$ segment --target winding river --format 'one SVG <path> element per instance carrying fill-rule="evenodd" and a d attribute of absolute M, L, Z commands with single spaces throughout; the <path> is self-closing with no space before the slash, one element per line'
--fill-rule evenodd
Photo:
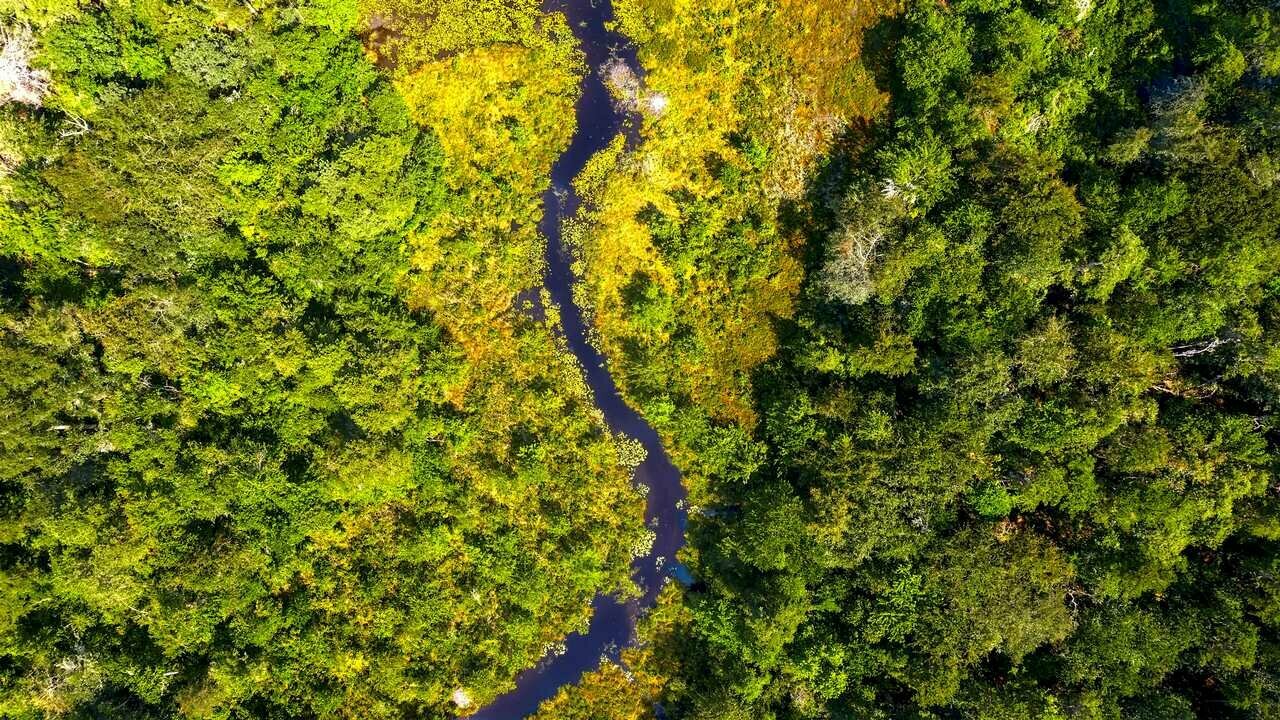
<path fill-rule="evenodd" d="M 582 202 L 570 185 L 592 156 L 606 148 L 618 133 L 627 131 L 625 114 L 615 105 L 601 77 L 602 67 L 611 60 L 624 62 L 638 75 L 640 71 L 634 48 L 624 37 L 604 27 L 612 15 L 611 0 L 544 0 L 544 10 L 564 12 L 581 46 L 591 71 L 584 77 L 576 107 L 577 130 L 569 146 L 551 169 L 551 186 L 544 195 L 544 214 L 540 227 L 548 242 L 546 287 L 559 310 L 564 340 L 585 371 L 586 380 L 611 430 L 641 441 L 648 455 L 636 471 L 636 480 L 647 486 L 646 523 L 657 534 L 651 551 L 632 562 L 633 577 L 643 592 L 639 598 L 623 602 L 611 596 L 599 595 L 592 602 L 593 613 L 587 633 L 566 637 L 564 654 L 550 657 L 518 676 L 515 689 L 469 716 L 474 720 L 518 720 L 533 714 L 541 703 L 598 666 L 603 657 L 617 659 L 622 648 L 634 641 L 636 619 L 642 610 L 652 606 L 664 582 L 671 576 L 688 582 L 687 572 L 674 558 L 683 543 L 687 517 L 682 500 L 686 495 L 679 472 L 671 463 L 656 432 L 621 397 L 600 353 L 587 340 L 584 319 L 572 296 L 574 280 L 571 257 L 561 237 L 561 222 L 577 213 Z"/>

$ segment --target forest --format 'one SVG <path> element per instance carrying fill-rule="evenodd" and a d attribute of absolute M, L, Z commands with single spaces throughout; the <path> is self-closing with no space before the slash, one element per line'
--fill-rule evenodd
<path fill-rule="evenodd" d="M 41 106 L 8 102 L 4 111 L 3 303 L 0 307 L 0 480 L 4 507 L 0 629 L 0 717 L 444 717 L 456 689 L 481 704 L 585 620 L 594 593 L 627 586 L 633 545 L 643 542 L 642 501 L 574 366 L 546 326 L 512 310 L 518 293 L 537 284 L 541 242 L 527 218 L 537 215 L 542 177 L 572 130 L 555 122 L 582 71 L 563 28 L 541 20 L 535 7 L 495 5 L 480 37 L 457 27 L 400 34 L 402 69 L 381 70 L 356 31 L 363 9 L 345 5 L 271 5 L 140 3 L 31 8 L 8 42 L 39 43 L 34 68 L 49 85 Z M 475 56 L 463 69 L 432 59 L 442 46 Z"/>
<path fill-rule="evenodd" d="M 482 710 L 589 624 L 594 596 L 639 597 L 632 573 L 653 535 L 633 440 L 610 429 L 546 299 L 543 212 L 553 166 L 571 149 L 583 78 L 600 72 L 626 127 L 576 178 L 582 208 L 564 227 L 574 255 L 574 295 L 623 398 L 655 429 L 689 493 L 683 582 L 672 580 L 639 616 L 634 641 L 547 697 L 535 720 L 1263 720 L 1280 717 L 1280 180 L 1280 6 L 1255 0 L 612 0 L 610 26 L 632 42 L 640 68 L 592 67 L 558 0 L 12 0 L 0 15 L 0 718 L 461 718 Z"/>

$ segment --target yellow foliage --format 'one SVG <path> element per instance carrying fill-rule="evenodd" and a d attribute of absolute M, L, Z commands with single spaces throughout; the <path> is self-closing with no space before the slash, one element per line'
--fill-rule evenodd
<path fill-rule="evenodd" d="M 444 151 L 444 168 L 451 201 L 429 228 L 410 237 L 413 263 L 421 271 L 410 290 L 410 304 L 432 310 L 474 359 L 493 353 L 493 344 L 511 336 L 510 320 L 516 295 L 541 283 L 543 241 L 536 229 L 541 215 L 541 194 L 549 183 L 550 167 L 571 138 L 574 125 L 563 120 L 572 116 L 582 64 L 569 46 L 547 44 L 558 26 L 567 34 L 562 15 L 544 16 L 542 40 L 521 44 L 507 43 L 462 49 L 450 56 L 426 63 L 396 82 L 416 120 L 436 132 Z"/>
<path fill-rule="evenodd" d="M 560 347 L 548 325 L 533 321 L 516 301 L 542 283 L 545 240 L 537 230 L 552 165 L 574 134 L 573 109 L 584 68 L 577 45 L 562 15 L 542 13 L 536 1 L 441 0 L 410 4 L 392 0 L 364 4 L 366 47 L 390 73 L 414 120 L 439 138 L 447 197 L 443 209 L 407 240 L 413 270 L 406 278 L 409 306 L 430 312 L 465 353 L 464 368 L 445 393 L 463 418 L 441 431 L 450 438 L 440 446 L 450 480 L 463 487 L 483 512 L 468 516 L 461 531 L 433 536 L 423 550 L 439 557 L 441 576 L 494 573 L 488 557 L 467 544 L 470 534 L 503 534 L 531 547 L 537 538 L 551 537 L 565 517 L 596 518 L 609 525 L 610 544 L 588 548 L 550 547 L 528 555 L 520 572 L 547 579 L 545 587 L 573 588 L 585 580 L 572 574 L 564 553 L 586 553 L 607 559 L 609 571 L 589 580 L 607 592 L 633 592 L 627 568 L 631 548 L 643 534 L 643 499 L 634 488 L 573 358 Z M 572 592 L 514 598 L 443 587 L 453 626 L 467 629 L 495 621 L 513 601 L 538 611 L 530 641 L 538 646 L 557 641 L 588 618 L 589 608 Z M 357 546 L 395 545 L 373 514 L 354 518 L 342 541 Z M 470 688 L 488 688 L 473 699 L 481 707 L 505 678 L 483 676 L 465 679 Z M 361 474 L 384 473 L 388 480 L 375 491 L 391 497 L 396 486 L 393 462 Z M 565 482 L 573 486 L 574 507 L 547 507 L 548 499 L 564 496 Z M 492 655 L 512 652 L 495 637 L 492 647 L 473 648 Z M 357 605 L 334 604 L 333 613 L 349 612 Z M 430 648 L 424 660 L 449 648 Z"/>
<path fill-rule="evenodd" d="M 781 202 L 802 202 L 817 163 L 841 131 L 883 109 L 885 100 L 858 59 L 862 30 L 883 12 L 869 3 L 787 0 L 768 2 L 665 0 L 614 0 L 620 29 L 638 43 L 646 93 L 664 99 L 660 109 L 645 113 L 641 144 L 631 153 L 603 152 L 578 182 L 590 194 L 590 215 L 581 236 L 586 302 L 592 308 L 602 347 L 612 360 L 621 386 L 635 401 L 637 384 L 659 385 L 655 378 L 665 378 L 669 402 L 692 402 L 710 419 L 751 427 L 755 421 L 749 393 L 751 370 L 775 352 L 774 317 L 789 317 L 803 272 L 794 252 L 801 239 L 774 225 Z M 654 245 L 652 222 L 655 214 L 676 225 L 695 223 L 714 249 L 692 259 L 674 258 Z M 626 296 L 640 277 L 675 313 L 665 326 L 638 316 Z M 726 243 L 742 245 L 753 257 L 750 276 L 711 257 Z M 688 448 L 671 448 L 697 485 L 696 463 L 687 462 Z M 636 346 L 652 348 L 637 358 Z M 684 338 L 673 346 L 673 331 Z"/>
<path fill-rule="evenodd" d="M 661 593 L 656 606 L 639 622 L 636 644 L 622 651 L 622 665 L 605 659 L 596 670 L 586 673 L 576 684 L 564 686 L 555 696 L 541 705 L 538 711 L 530 720 L 647 720 L 653 717 L 653 705 L 666 694 L 676 689 L 671 678 L 679 678 L 682 656 L 680 642 L 689 631 L 689 613 L 682 603 L 680 586 L 670 583 Z"/>
<path fill-rule="evenodd" d="M 576 46 L 562 15 L 542 13 L 539 0 L 360 0 L 360 13 L 369 51 L 385 65 L 392 65 L 401 71 L 412 72 L 422 63 L 440 59 L 461 51 L 490 45 L 515 44 L 561 55 L 557 64 L 567 64 Z"/>
<path fill-rule="evenodd" d="M 564 123 L 566 110 L 570 117 L 579 77 L 577 65 L 558 65 L 555 55 L 517 45 L 503 44 L 470 49 L 425 65 L 397 83 L 417 121 L 434 129 L 442 143 L 453 188 L 464 191 L 490 174 L 505 173 L 525 188 L 546 184 L 546 168 L 574 131 L 571 123 Z"/>
<path fill-rule="evenodd" d="M 646 720 L 653 716 L 653 704 L 662 685 L 648 674 L 629 672 L 613 662 L 605 659 L 599 669 L 585 674 L 576 686 L 568 686 L 542 705 L 532 720 Z"/>

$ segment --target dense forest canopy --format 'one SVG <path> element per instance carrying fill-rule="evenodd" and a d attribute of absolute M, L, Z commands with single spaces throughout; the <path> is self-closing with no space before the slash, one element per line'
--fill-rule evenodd
<path fill-rule="evenodd" d="M 585 620 L 594 593 L 627 587 L 631 552 L 644 542 L 641 502 L 573 362 L 556 346 L 553 333 L 515 310 L 516 295 L 539 284 L 540 239 L 531 225 L 550 164 L 573 130 L 557 124 L 582 70 L 564 29 L 530 7 L 510 9 L 511 31 L 500 37 L 448 33 L 453 59 L 433 60 L 441 44 L 402 49 L 394 73 L 376 68 L 355 32 L 360 7 L 274 4 L 131 3 L 28 9 L 37 67 L 49 83 L 42 107 L 10 102 L 3 111 L 4 158 L 0 316 L 0 487 L 4 500 L 0 635 L 0 715 L 7 717 L 447 717 L 456 691 L 481 704 Z M 456 5 L 449 14 L 492 28 L 481 7 Z"/>
<path fill-rule="evenodd" d="M 595 157 L 575 183 L 586 207 L 566 232 L 578 256 L 576 296 L 624 396 L 656 427 L 689 486 L 688 585 L 669 585 L 640 626 L 640 641 L 544 704 L 538 720 L 691 719 L 1244 719 L 1280 717 L 1280 170 L 1280 9 L 1259 0 L 917 0 L 880 4 L 807 0 L 613 0 L 618 29 L 635 43 L 644 73 L 602 69 L 637 134 Z M 541 198 L 553 163 L 570 142 L 583 57 L 565 17 L 530 0 L 331 0 L 306 2 L 41 1 L 5 5 L 0 64 L 0 426 L 0 717 L 446 718 L 481 707 L 586 621 L 597 592 L 634 593 L 628 564 L 648 538 L 629 444 L 609 432 L 554 324 L 522 309 L 542 280 Z"/>
<path fill-rule="evenodd" d="M 768 126 L 784 113 L 751 114 L 785 94 L 725 93 L 736 120 L 699 158 L 706 168 L 633 213 L 607 214 L 630 182 L 656 193 L 641 164 L 619 165 L 603 187 L 597 230 L 586 234 L 589 281 L 601 291 L 599 324 L 632 396 L 671 438 L 702 511 L 691 530 L 693 585 L 682 632 L 660 634 L 665 707 L 672 716 L 703 718 L 1088 718 L 1271 717 L 1279 711 L 1277 451 L 1273 415 L 1280 388 L 1280 103 L 1280 16 L 1258 2 L 918 2 L 880 20 L 864 13 L 860 61 L 889 102 L 881 113 L 871 93 L 849 93 L 870 124 L 845 111 L 834 144 L 810 130 L 806 147 L 826 148 L 800 193 L 770 206 L 771 171 L 793 163 L 795 128 Z M 696 52 L 752 31 L 751 18 L 635 0 L 628 19 L 657 92 L 681 92 L 682 79 L 717 67 Z M 785 87 L 811 104 L 832 100 L 804 94 L 805 67 L 782 47 L 756 40 L 749 77 L 800 77 Z M 620 227 L 630 227 L 649 266 L 636 270 L 608 261 Z M 746 341 L 745 318 L 770 311 L 777 348 Z M 803 265 L 803 281 L 754 295 L 786 275 L 787 257 Z M 703 392 L 704 377 L 739 379 L 734 391 Z M 661 117 L 646 128 L 658 148 L 670 130 Z M 818 71 L 859 78 L 828 59 Z M 831 49 L 816 36 L 808 53 Z M 727 49 L 716 60 L 744 62 Z"/>

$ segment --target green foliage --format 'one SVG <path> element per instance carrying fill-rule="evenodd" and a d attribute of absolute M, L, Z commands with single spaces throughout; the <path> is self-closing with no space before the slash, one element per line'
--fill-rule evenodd
<path fill-rule="evenodd" d="M 741 425 L 766 455 L 748 476 L 709 472 L 694 483 L 703 510 L 691 530 L 690 640 L 665 705 L 674 717 L 866 718 L 986 718 L 1271 717 L 1278 711 L 1274 591 L 1276 437 L 1280 191 L 1273 159 L 1280 147 L 1274 60 L 1276 10 L 1259 3 L 1158 4 L 1135 0 L 1035 3 L 967 1 L 908 3 L 902 15 L 866 31 L 867 63 L 892 100 L 871 128 L 853 128 L 809 186 L 813 204 L 762 212 L 756 226 L 806 234 L 806 279 L 793 314 L 777 318 L 779 353 L 751 375 L 752 413 Z M 679 279 L 746 267 L 726 223 L 704 221 L 718 185 L 640 214 Z M 648 384 L 627 387 L 641 402 L 675 376 L 653 353 L 614 356 Z M 628 310 L 635 323 L 680 338 L 667 315 L 653 323 L 655 292 L 636 284 Z M 764 187 L 774 156 L 755 152 L 732 175 L 734 193 Z M 717 413 L 695 398 L 671 397 L 663 417 Z M 751 21 L 723 19 L 729 37 Z M 659 28 L 641 39 L 665 49 Z M 749 292 L 730 296 L 758 310 Z"/>
<path fill-rule="evenodd" d="M 656 700 L 676 718 L 1266 718 L 1280 714 L 1280 521 L 1274 412 L 1280 392 L 1280 16 L 1262 2 L 1103 0 L 905 2 L 899 10 L 825 2 L 616 0 L 619 26 L 640 44 L 638 143 L 616 142 L 577 180 L 588 206 L 573 234 L 581 250 L 584 298 L 620 386 L 661 432 L 690 484 L 689 589 L 667 589 L 638 646 L 548 702 L 540 717 L 645 717 Z M 519 314 L 515 299 L 540 280 L 539 197 L 554 159 L 566 146 L 582 64 L 567 24 L 531 1 L 239 2 L 6 5 L 12 22 L 33 25 L 51 90 L 42 107 L 0 107 L 0 717 L 450 717 L 455 690 L 481 706 L 584 620 L 597 591 L 630 592 L 628 562 L 649 537 L 628 474 L 641 458 L 604 427 L 580 375 L 545 326 Z"/>
<path fill-rule="evenodd" d="M 4 133 L 21 151 L 0 185 L 0 717 L 451 717 L 453 690 L 463 688 L 480 704 L 502 691 L 552 643 L 582 624 L 598 591 L 630 592 L 631 549 L 645 537 L 639 497 L 575 367 L 546 328 L 513 312 L 514 298 L 537 281 L 535 267 L 504 273 L 484 289 L 504 306 L 437 312 L 414 245 L 446 223 L 485 223 L 499 207 L 537 206 L 540 185 L 466 200 L 448 192 L 457 158 L 349 33 L 354 5 L 282 6 L 255 3 L 227 8 L 151 3 L 86 6 L 41 28 L 39 62 L 50 69 L 54 94 L 44 110 L 1 108 Z M 527 175 L 545 176 L 568 128 L 532 153 Z M 467 337 L 467 313 L 486 313 L 491 335 Z M 471 257 L 494 266 L 493 249 L 477 246 Z"/>

